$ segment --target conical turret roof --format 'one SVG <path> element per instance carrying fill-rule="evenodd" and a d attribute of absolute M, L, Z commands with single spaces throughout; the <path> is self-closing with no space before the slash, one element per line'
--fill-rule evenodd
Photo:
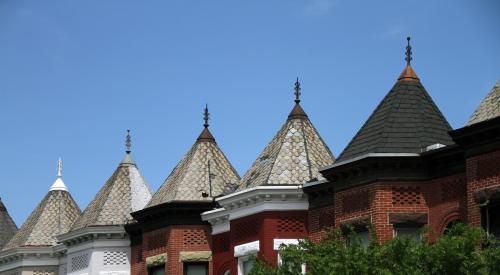
<path fill-rule="evenodd" d="M 300 92 L 300 84 L 297 79 L 295 90 L 296 90 L 296 102 L 285 123 L 271 141 L 265 148 L 242 179 L 240 183 L 239 190 L 264 185 L 295 185 L 302 184 L 315 178 L 321 178 L 319 171 L 320 168 L 333 164 L 334 160 L 334 156 L 313 125 L 305 112 L 301 106 L 299 98 Z"/>
<path fill-rule="evenodd" d="M 493 88 L 484 99 L 478 107 L 470 118 L 466 125 L 467 126 L 484 121 L 500 116 L 500 79 Z"/>
<path fill-rule="evenodd" d="M 240 179 L 238 174 L 222 151 L 218 146 L 208 127 L 208 109 L 205 109 L 205 127 L 194 144 L 188 152 L 173 170 L 148 204 L 148 207 L 171 202 L 202 201 L 210 201 L 215 197 L 223 193 L 225 189 L 236 186 Z"/>
<path fill-rule="evenodd" d="M 75 221 L 79 217 L 81 213 L 80 209 L 66 188 L 51 189 L 30 215 L 14 236 L 3 249 L 5 250 L 18 247 L 49 246 L 56 245 L 57 241 L 56 236 L 68 232 Z M 59 171 L 58 180 L 62 176 Z M 60 171 L 60 162 L 58 165 Z"/>
<path fill-rule="evenodd" d="M 110 225 L 123 225 L 133 220 L 131 213 L 143 209 L 151 198 L 152 194 L 151 189 L 141 174 L 131 156 L 129 150 L 112 175 L 106 182 L 86 208 L 81 216 L 75 223 L 71 229 L 74 230 L 86 227 Z"/>
<path fill-rule="evenodd" d="M 0 197 L 0 251 L 14 235 L 17 231 L 18 229 L 8 212 Z"/>
<path fill-rule="evenodd" d="M 384 98 L 338 158 L 336 162 L 343 161 L 370 153 L 420 153 L 425 150 L 428 145 L 438 144 L 449 145 L 454 143 L 448 133 L 451 129 L 449 124 L 423 86 L 410 64 L 411 50 L 407 57 L 408 63 L 396 83 Z"/>

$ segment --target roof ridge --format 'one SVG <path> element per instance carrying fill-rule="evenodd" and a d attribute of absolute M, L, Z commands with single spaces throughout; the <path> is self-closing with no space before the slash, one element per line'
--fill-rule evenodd
<path fill-rule="evenodd" d="M 20 228 L 3 249 L 5 250 L 17 247 L 28 246 L 53 246 L 56 242 L 55 235 L 66 233 L 66 231 L 63 227 L 64 219 L 66 222 L 67 230 L 70 230 L 73 222 L 77 219 L 80 214 L 80 209 L 69 192 L 62 190 L 50 190 L 43 198 L 33 210 Z M 62 207 L 61 203 L 66 203 L 68 207 Z M 63 212 L 59 211 L 63 208 Z M 58 232 L 50 231 L 54 230 Z"/>
<path fill-rule="evenodd" d="M 313 178 L 311 166 L 311 162 L 308 149 L 308 145 L 305 131 L 304 122 L 302 119 L 300 120 L 302 131 L 302 137 L 304 141 L 304 148 L 306 156 L 306 159 L 308 163 L 309 178 L 311 179 Z"/>
<path fill-rule="evenodd" d="M 192 146 L 191 148 L 186 155 L 187 159 L 184 163 L 185 165 L 190 166 L 189 165 L 193 158 L 197 148 L 198 148 L 200 142 L 204 142 L 202 141 L 197 140 Z M 182 169 L 182 167 L 178 168 L 180 169 L 179 173 L 180 173 L 176 179 L 177 179 L 176 184 L 183 181 L 187 173 L 187 169 Z M 171 186 L 174 191 L 173 198 L 174 200 L 177 196 L 178 190 L 177 186 Z M 165 181 L 165 184 L 168 179 L 169 179 L 170 175 L 169 175 Z M 178 167 L 176 166 L 174 169 Z M 171 172 L 173 173 L 174 170 Z"/>
<path fill-rule="evenodd" d="M 498 80 L 490 91 L 486 95 L 481 101 L 469 118 L 465 125 L 465 126 L 469 126 L 478 123 L 500 116 L 500 80 Z"/>
<path fill-rule="evenodd" d="M 388 96 L 390 94 L 386 94 L 382 100 L 378 103 L 374 110 L 374 111 L 372 111 L 368 117 L 364 122 L 362 126 L 361 126 L 353 137 L 348 143 L 341 153 L 339 155 L 337 158 L 337 160 L 342 159 L 346 151 L 346 149 L 350 147 L 359 136 L 360 135 L 362 131 L 371 119 L 375 116 L 375 110 L 378 110 L 382 105 Z M 393 90 L 394 86 L 396 86 L 397 83 L 393 85 L 393 87 L 389 93 Z"/>
<path fill-rule="evenodd" d="M 270 165 L 270 170 L 268 174 L 264 183 L 264 184 L 268 184 L 269 183 L 269 179 L 272 173 L 272 171 L 276 162 L 277 158 L 279 155 L 283 147 L 284 142 L 281 141 L 283 141 L 282 138 L 284 137 L 281 137 L 279 141 L 280 144 L 276 154 L 274 157 L 274 159 Z M 289 126 L 287 127 L 285 126 L 289 125 L 288 120 L 287 121 L 282 127 L 279 131 L 278 134 L 286 127 L 285 135 L 288 132 Z"/>
<path fill-rule="evenodd" d="M 439 143 L 447 145 L 454 143 L 448 133 L 451 127 L 446 119 L 436 104 L 420 82 L 410 81 L 397 81 L 396 83 L 380 102 L 337 159 L 342 161 L 370 152 L 374 153 L 377 152 L 422 152 L 423 148 L 435 143 Z"/>

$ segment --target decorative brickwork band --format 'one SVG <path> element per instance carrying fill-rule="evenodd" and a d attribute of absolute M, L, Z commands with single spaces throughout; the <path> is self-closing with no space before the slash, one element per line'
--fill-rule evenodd
<path fill-rule="evenodd" d="M 182 262 L 208 262 L 212 260 L 212 252 L 210 251 L 181 251 L 179 255 L 179 261 Z"/>

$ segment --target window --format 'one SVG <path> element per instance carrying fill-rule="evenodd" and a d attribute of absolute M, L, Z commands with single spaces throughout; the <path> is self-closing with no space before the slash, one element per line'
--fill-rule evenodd
<path fill-rule="evenodd" d="M 150 275 L 164 275 L 165 273 L 165 266 L 159 266 L 155 267 L 149 268 L 148 273 Z"/>
<path fill-rule="evenodd" d="M 230 275 L 230 270 L 226 270 L 223 275 Z"/>
<path fill-rule="evenodd" d="M 350 242 L 352 238 L 359 238 L 359 239 L 364 247 L 368 247 L 369 243 L 369 234 L 368 230 L 365 230 L 361 231 L 356 231 L 351 234 L 350 234 L 346 237 L 348 238 L 347 241 Z"/>
<path fill-rule="evenodd" d="M 208 263 L 204 262 L 185 262 L 184 265 L 184 275 L 208 275 Z"/>
<path fill-rule="evenodd" d="M 483 208 L 482 213 L 482 219 L 483 227 L 487 232 L 487 233 L 492 235 L 496 237 L 498 239 L 500 239 L 500 201 L 495 203 L 487 206 Z"/>
<path fill-rule="evenodd" d="M 408 238 L 413 238 L 417 240 L 421 240 L 422 236 L 420 230 L 421 226 L 413 226 L 409 225 L 399 226 L 395 225 L 394 230 L 394 235 L 395 237 Z"/>
<path fill-rule="evenodd" d="M 238 260 L 238 275 L 245 275 L 249 274 L 254 265 L 254 262 L 253 255 L 249 255 L 251 256 L 247 256 L 239 257 Z"/>
<path fill-rule="evenodd" d="M 301 266 L 301 274 L 306 274 L 306 266 L 307 265 L 303 264 Z M 278 253 L 278 265 L 281 266 L 282 264 L 282 258 L 279 252 Z M 291 270 L 291 267 L 290 268 Z"/>

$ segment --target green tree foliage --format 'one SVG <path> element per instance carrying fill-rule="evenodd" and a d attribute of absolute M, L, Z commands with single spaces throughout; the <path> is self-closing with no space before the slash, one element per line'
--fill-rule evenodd
<path fill-rule="evenodd" d="M 304 263 L 307 267 L 307 274 L 318 275 L 338 274 L 353 275 L 378 275 L 409 274 L 407 275 L 448 274 L 458 275 L 465 274 L 500 274 L 500 247 L 498 241 L 490 237 L 480 228 L 475 228 L 462 224 L 456 224 L 451 229 L 432 244 L 425 238 L 418 240 L 414 238 L 395 238 L 380 245 L 375 234 L 371 234 L 371 241 L 367 248 L 355 234 L 349 234 L 347 238 L 339 231 L 332 232 L 323 241 L 316 243 L 306 240 L 302 241 L 297 245 L 282 246 L 280 250 L 282 265 L 278 267 L 273 266 L 259 259 L 250 274 L 255 275 L 296 275 L 301 274 L 301 267 Z"/>

